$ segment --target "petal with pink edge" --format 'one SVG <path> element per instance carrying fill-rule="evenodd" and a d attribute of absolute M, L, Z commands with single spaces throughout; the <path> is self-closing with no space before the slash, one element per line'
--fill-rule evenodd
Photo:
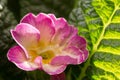
<path fill-rule="evenodd" d="M 39 67 L 37 68 L 41 70 L 42 68 L 41 69 L 42 62 L 42 58 L 43 57 L 40 56 L 36 57 L 34 61 L 36 65 L 37 64 Z"/>
<path fill-rule="evenodd" d="M 46 40 L 44 41 L 49 41 L 51 39 L 55 32 L 54 26 L 55 26 L 53 21 L 47 14 L 41 13 L 36 16 L 31 13 L 27 14 L 21 21 L 21 23 L 27 23 L 33 26 L 34 27 L 35 27 L 40 31 L 41 35 L 41 40 L 43 41 Z"/>
<path fill-rule="evenodd" d="M 87 53 L 89 53 L 87 49 L 82 50 L 83 52 L 83 59 L 86 60 L 88 58 L 89 54 Z"/>
<path fill-rule="evenodd" d="M 68 25 L 67 21 L 63 18 L 57 18 L 57 20 L 53 23 L 55 23 L 55 27 L 57 31 L 59 28 L 63 28 L 63 27 Z"/>
<path fill-rule="evenodd" d="M 68 44 L 68 46 L 74 46 L 80 49 L 82 49 L 86 48 L 86 40 L 82 37 L 77 35 L 75 36 L 71 39 L 70 40 Z"/>
<path fill-rule="evenodd" d="M 48 14 L 48 16 L 50 16 L 52 20 L 53 20 L 55 25 L 55 29 L 58 30 L 60 28 L 62 28 L 68 24 L 67 21 L 63 18 L 56 18 L 54 14 Z"/>
<path fill-rule="evenodd" d="M 25 23 L 22 23 L 18 24 L 16 28 L 13 30 L 11 30 L 11 32 L 12 36 L 17 43 L 21 46 L 23 46 L 28 49 L 29 48 L 36 48 L 38 45 L 38 43 L 40 39 L 40 33 L 37 29 L 30 25 Z"/>
<path fill-rule="evenodd" d="M 44 13 L 39 13 L 36 17 L 36 22 L 39 22 L 45 19 L 50 19 L 53 20 L 50 18 L 51 17 L 46 14 Z"/>
<path fill-rule="evenodd" d="M 33 63 L 28 62 L 27 58 L 24 51 L 23 50 L 20 46 L 15 46 L 13 47 L 8 51 L 7 56 L 9 60 L 10 61 L 14 63 L 15 65 L 21 69 L 28 71 L 34 70 L 38 68 L 38 66 Z"/>
<path fill-rule="evenodd" d="M 59 55 L 52 59 L 51 64 L 55 65 L 55 64 L 59 65 L 72 64 L 79 64 L 84 61 L 83 58 L 82 52 L 77 48 L 73 47 L 70 47 L 65 49 L 65 53 L 63 53 L 60 55 Z"/>
<path fill-rule="evenodd" d="M 53 22 L 50 17 L 44 14 L 39 14 L 38 16 L 37 14 L 36 21 L 36 26 L 35 27 L 40 31 L 41 35 L 41 41 L 46 41 L 46 42 L 51 40 L 51 39 L 55 33 L 55 29 L 54 26 L 55 26 Z"/>
<path fill-rule="evenodd" d="M 62 28 L 59 28 L 55 34 L 55 35 L 52 41 L 54 43 L 60 43 L 62 41 L 67 41 L 65 39 L 68 37 L 70 32 L 69 31 L 69 27 L 67 25 Z"/>
<path fill-rule="evenodd" d="M 59 65 L 72 64 L 77 64 L 77 58 L 73 58 L 69 56 L 59 56 L 55 57 L 52 61 L 51 64 L 55 65 L 55 64 Z"/>
<path fill-rule="evenodd" d="M 61 45 L 66 45 L 72 37 L 76 35 L 77 33 L 77 29 L 72 26 L 69 26 L 67 23 L 63 28 L 59 28 L 56 33 L 52 42 L 55 43 L 59 43 Z"/>
<path fill-rule="evenodd" d="M 50 75 L 54 75 L 62 73 L 66 68 L 66 65 L 54 65 L 46 64 L 42 64 L 42 69 L 47 73 Z"/>
<path fill-rule="evenodd" d="M 55 15 L 53 14 L 48 14 L 49 18 L 50 17 L 55 23 L 57 19 Z"/>
<path fill-rule="evenodd" d="M 28 14 L 21 19 L 20 23 L 27 23 L 33 26 L 36 26 L 36 18 L 35 20 L 36 16 L 34 14 L 30 13 Z"/>

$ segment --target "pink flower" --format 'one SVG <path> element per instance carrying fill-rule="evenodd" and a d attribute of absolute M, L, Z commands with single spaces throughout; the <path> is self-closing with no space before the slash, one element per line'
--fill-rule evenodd
<path fill-rule="evenodd" d="M 36 16 L 31 13 L 29 13 L 24 17 L 16 27 L 16 28 L 11 30 L 11 33 L 13 38 L 17 43 L 18 45 L 13 47 L 8 51 L 7 56 L 9 60 L 9 61 L 13 62 L 16 66 L 23 70 L 30 71 L 38 69 L 43 70 L 47 73 L 51 75 L 54 75 L 62 73 L 70 63 L 75 65 L 80 64 L 86 60 L 88 56 L 88 52 L 86 48 L 86 40 L 82 37 L 77 34 L 78 32 L 76 28 L 70 25 L 68 25 L 67 21 L 63 18 L 57 18 L 52 14 L 47 14 L 41 13 Z"/>

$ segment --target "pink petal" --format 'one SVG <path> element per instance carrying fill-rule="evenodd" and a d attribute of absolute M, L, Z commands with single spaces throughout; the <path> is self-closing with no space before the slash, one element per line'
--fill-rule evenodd
<path fill-rule="evenodd" d="M 58 41 L 56 40 L 61 40 L 62 38 L 62 40 L 66 38 L 68 38 L 68 39 L 74 35 L 76 35 L 78 31 L 77 30 L 76 28 L 71 25 L 70 26 L 64 18 L 56 18 L 54 14 L 48 14 L 48 17 L 49 15 L 54 22 L 56 31 L 56 33 L 54 39 L 54 40 Z"/>
<path fill-rule="evenodd" d="M 75 58 L 73 58 L 69 56 L 59 56 L 55 57 L 52 61 L 51 64 L 55 65 L 55 64 L 59 65 L 72 64 L 77 64 L 77 59 Z"/>
<path fill-rule="evenodd" d="M 41 13 L 38 15 L 37 14 L 36 21 L 36 28 L 40 31 L 41 35 L 41 41 L 46 41 L 44 42 L 50 41 L 54 34 L 55 34 L 55 30 L 54 26 L 55 26 L 53 22 L 50 17 L 45 14 Z"/>
<path fill-rule="evenodd" d="M 56 18 L 54 14 L 48 14 L 48 16 L 50 16 L 52 20 L 53 20 L 55 25 L 55 29 L 58 30 L 60 28 L 62 28 L 68 24 L 67 21 L 63 18 Z"/>
<path fill-rule="evenodd" d="M 87 49 L 83 49 L 85 50 L 82 50 L 84 54 L 83 55 L 83 59 L 86 60 L 88 58 L 89 54 L 87 53 L 89 53 Z"/>
<path fill-rule="evenodd" d="M 56 33 L 55 34 L 54 39 L 51 41 L 54 43 L 58 43 L 56 44 L 61 43 L 61 41 L 64 41 L 69 35 L 69 27 L 65 26 L 65 27 L 58 29 Z"/>
<path fill-rule="evenodd" d="M 33 25 L 31 26 L 36 26 L 36 18 L 35 20 L 36 16 L 34 14 L 30 13 L 28 14 L 21 19 L 20 23 L 27 23 Z"/>
<path fill-rule="evenodd" d="M 71 39 L 70 40 L 68 44 L 68 46 L 74 46 L 82 50 L 82 49 L 86 48 L 86 40 L 84 38 L 77 35 L 75 36 Z"/>
<path fill-rule="evenodd" d="M 82 62 L 86 61 L 86 59 L 87 59 L 89 54 L 87 53 L 89 53 L 87 49 L 86 48 L 86 44 L 87 44 L 85 39 L 82 37 L 77 35 L 73 37 L 69 42 L 67 46 L 69 47 L 73 46 L 77 48 L 82 52 L 83 60 Z"/>
<path fill-rule="evenodd" d="M 38 70 L 39 68 L 41 71 L 42 67 L 41 69 L 42 62 L 42 58 L 43 57 L 40 56 L 36 57 L 34 61 L 36 65 L 37 64 L 39 66 Z"/>
<path fill-rule="evenodd" d="M 12 62 L 18 67 L 23 70 L 29 71 L 34 70 L 38 68 L 38 66 L 33 63 L 30 63 L 27 58 L 24 51 L 23 50 L 20 46 L 15 46 L 13 47 L 9 50 L 7 54 L 8 60 Z"/>
<path fill-rule="evenodd" d="M 55 23 L 57 19 L 55 15 L 53 14 L 48 14 L 49 18 L 50 17 Z"/>
<path fill-rule="evenodd" d="M 45 19 L 49 19 L 52 20 L 47 14 L 43 13 L 39 13 L 36 17 L 36 22 L 40 22 Z"/>
<path fill-rule="evenodd" d="M 57 64 L 58 65 L 73 64 L 79 64 L 83 62 L 83 60 L 84 62 L 82 53 L 78 48 L 72 47 L 67 48 L 65 50 L 66 52 L 65 53 L 61 53 L 61 55 L 59 55 L 52 59 L 51 64 L 53 65 Z"/>
<path fill-rule="evenodd" d="M 53 20 L 49 17 L 51 16 L 46 15 L 48 14 L 41 13 L 36 16 L 31 13 L 27 14 L 21 21 L 21 23 L 27 23 L 31 25 L 39 30 L 41 34 L 41 41 L 46 41 L 46 42 L 51 40 L 51 39 L 55 32 L 54 25 L 55 27 Z"/>
<path fill-rule="evenodd" d="M 54 43 L 58 43 L 57 44 L 59 43 L 62 47 L 62 45 L 66 45 L 72 37 L 76 35 L 77 33 L 77 29 L 71 26 L 67 26 L 69 25 L 67 23 L 63 28 L 59 28 L 56 33 L 52 42 Z"/>
<path fill-rule="evenodd" d="M 66 65 L 53 65 L 47 64 L 43 64 L 42 67 L 43 70 L 50 75 L 54 75 L 62 73 L 66 68 Z"/>
<path fill-rule="evenodd" d="M 54 22 L 55 26 L 55 28 L 56 32 L 53 40 L 52 39 L 52 43 L 56 43 L 59 44 L 57 43 L 61 44 L 61 41 L 63 45 L 65 41 L 66 43 L 67 38 L 68 40 L 71 35 L 71 33 L 74 34 L 75 30 L 74 28 L 68 25 L 67 21 L 63 18 L 57 18 L 53 15 L 55 14 L 48 14 L 48 17 L 49 15 Z M 75 32 L 75 34 L 76 34 L 76 33 Z M 63 41 L 64 41 L 64 42 L 63 43 Z"/>
<path fill-rule="evenodd" d="M 58 31 L 59 28 L 63 28 L 63 27 L 68 25 L 67 21 L 63 18 L 57 18 L 57 19 L 55 23 L 55 27 Z"/>
<path fill-rule="evenodd" d="M 40 37 L 40 33 L 37 29 L 30 25 L 25 23 L 21 23 L 19 24 L 18 24 L 16 28 L 13 30 L 11 30 L 11 32 L 12 36 L 17 43 L 21 46 L 24 46 L 26 48 L 35 48 L 39 45 L 38 44 Z"/>

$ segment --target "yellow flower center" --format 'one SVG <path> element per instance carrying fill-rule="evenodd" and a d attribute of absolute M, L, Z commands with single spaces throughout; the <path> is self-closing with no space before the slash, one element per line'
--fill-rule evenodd
<path fill-rule="evenodd" d="M 41 61 L 44 63 L 49 63 L 51 59 L 55 56 L 54 52 L 50 50 L 47 51 L 40 54 L 40 56 L 41 56 L 43 60 Z"/>
<path fill-rule="evenodd" d="M 29 58 L 30 61 L 34 61 L 35 58 L 39 56 L 43 57 L 42 58 L 42 62 L 45 64 L 46 64 L 50 63 L 51 59 L 59 53 L 61 52 L 59 51 L 61 51 L 59 46 L 57 45 L 49 45 L 45 47 L 42 46 L 42 47 L 30 50 L 28 50 L 29 52 L 28 51 L 29 55 L 30 60 Z"/>

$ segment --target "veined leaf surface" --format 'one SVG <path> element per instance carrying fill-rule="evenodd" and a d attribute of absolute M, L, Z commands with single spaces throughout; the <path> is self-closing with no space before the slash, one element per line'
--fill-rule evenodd
<path fill-rule="evenodd" d="M 76 5 L 72 12 L 71 11 L 69 22 L 75 25 L 79 30 L 79 34 L 86 38 L 86 39 L 88 43 L 89 57 L 87 61 L 83 64 L 83 66 L 80 65 L 78 66 L 79 72 L 77 72 L 75 76 L 74 75 L 75 80 L 120 80 L 120 0 L 78 0 Z"/>

